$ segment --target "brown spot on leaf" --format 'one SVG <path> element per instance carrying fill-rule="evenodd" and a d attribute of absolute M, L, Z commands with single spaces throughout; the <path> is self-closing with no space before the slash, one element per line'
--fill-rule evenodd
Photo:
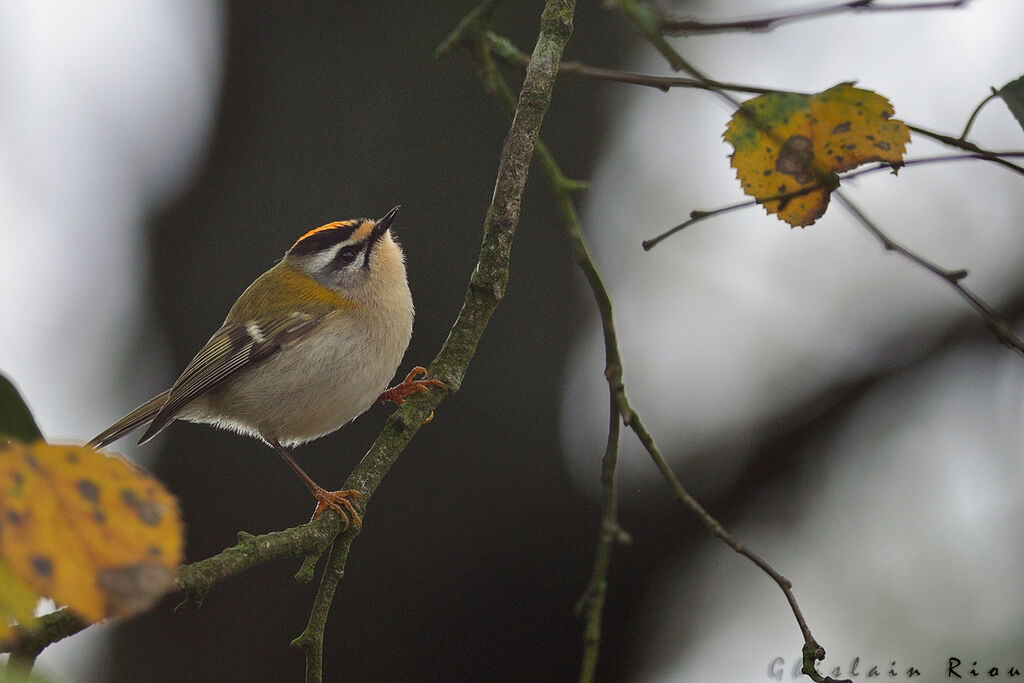
<path fill-rule="evenodd" d="M 810 182 L 813 178 L 811 167 L 813 160 L 813 142 L 805 136 L 795 135 L 786 140 L 781 149 L 775 165 L 775 170 L 781 173 L 792 176 L 799 183 L 804 184 Z"/>
<path fill-rule="evenodd" d="M 99 487 L 95 482 L 83 478 L 76 483 L 76 487 L 81 496 L 90 502 L 94 503 L 98 502 L 100 493 Z"/>
<path fill-rule="evenodd" d="M 70 463 L 77 463 L 80 459 L 78 454 L 74 451 L 68 451 L 65 455 L 66 461 Z"/>
<path fill-rule="evenodd" d="M 39 555 L 35 555 L 30 560 L 32 568 L 35 572 L 45 579 L 51 578 L 53 571 L 53 563 L 51 559 L 45 556 Z"/>
<path fill-rule="evenodd" d="M 12 510 L 7 510 L 6 515 L 7 521 L 14 525 L 19 525 L 22 521 L 22 517 L 20 513 L 16 511 Z"/>
<path fill-rule="evenodd" d="M 885 151 L 890 151 L 891 147 L 890 143 L 885 141 L 875 142 L 874 146 Z"/>
<path fill-rule="evenodd" d="M 151 564 L 140 564 L 130 566 L 104 569 L 99 572 L 98 583 L 107 597 L 111 613 L 121 616 L 133 614 L 147 609 L 165 592 L 172 582 L 174 574 L 167 568 Z"/>
<path fill-rule="evenodd" d="M 851 128 L 851 121 L 846 121 L 839 124 L 834 127 L 831 133 L 834 135 L 848 132 Z"/>
<path fill-rule="evenodd" d="M 163 509 L 161 505 L 151 502 L 144 502 L 136 506 L 135 510 L 142 522 L 149 526 L 155 526 L 159 523 L 163 516 Z"/>
<path fill-rule="evenodd" d="M 38 471 L 40 468 L 39 464 L 35 457 L 29 452 L 24 452 L 23 457 L 24 461 L 28 464 L 31 469 Z"/>
<path fill-rule="evenodd" d="M 133 489 L 123 489 L 121 493 L 122 501 L 135 512 L 143 523 L 149 526 L 156 526 L 163 517 L 164 510 L 162 505 L 149 501 L 144 501 L 140 499 Z"/>

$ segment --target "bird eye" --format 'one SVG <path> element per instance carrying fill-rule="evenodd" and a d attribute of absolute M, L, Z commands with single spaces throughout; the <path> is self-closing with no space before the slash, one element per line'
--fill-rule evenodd
<path fill-rule="evenodd" d="M 347 246 L 339 251 L 336 257 L 341 264 L 349 264 L 354 261 L 360 250 L 353 246 Z"/>

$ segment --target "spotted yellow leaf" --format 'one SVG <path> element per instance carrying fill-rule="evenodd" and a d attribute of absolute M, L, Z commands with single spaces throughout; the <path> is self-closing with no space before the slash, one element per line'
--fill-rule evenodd
<path fill-rule="evenodd" d="M 758 96 L 744 103 L 729 121 L 724 137 L 735 149 L 730 160 L 744 191 L 793 227 L 810 225 L 826 211 L 831 192 L 839 186 L 838 174 L 869 162 L 889 163 L 894 170 L 901 166 L 905 147 L 910 138 L 909 130 L 903 122 L 892 118 L 894 111 L 888 100 L 874 92 L 843 83 L 817 94 L 774 93 Z"/>
<path fill-rule="evenodd" d="M 29 445 L 14 440 L 0 447 L 0 557 L 17 577 L 37 592 L 67 607 L 88 623 L 110 616 L 125 616 L 145 610 L 164 594 L 172 581 L 183 554 L 183 529 L 176 500 L 152 477 L 119 456 L 108 456 L 84 447 L 49 445 L 39 440 Z"/>
<path fill-rule="evenodd" d="M 12 624 L 16 623 L 24 628 L 31 628 L 35 620 L 35 608 L 41 596 L 16 576 L 4 561 L 0 558 L 0 644 L 12 645 L 15 641 L 17 633 Z"/>

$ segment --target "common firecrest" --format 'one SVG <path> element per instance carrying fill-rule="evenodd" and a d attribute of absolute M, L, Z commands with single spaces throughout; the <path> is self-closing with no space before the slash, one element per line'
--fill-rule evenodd
<path fill-rule="evenodd" d="M 409 394 L 445 385 L 435 379 L 415 379 L 426 370 L 416 367 L 400 385 L 386 389 L 410 342 L 414 313 L 402 250 L 389 231 L 398 206 L 376 221 L 363 218 L 330 223 L 306 232 L 293 244 L 280 262 L 257 278 L 235 302 L 222 325 L 191 360 L 171 388 L 136 408 L 94 438 L 88 445 L 99 449 L 148 422 L 139 444 L 149 440 L 174 420 L 206 423 L 261 439 L 276 450 L 310 489 L 317 502 L 314 520 L 328 507 L 358 527 L 362 524 L 349 499 L 360 496 L 356 490 L 328 491 L 317 485 L 285 450 L 335 431 L 381 400 L 401 404 Z"/>

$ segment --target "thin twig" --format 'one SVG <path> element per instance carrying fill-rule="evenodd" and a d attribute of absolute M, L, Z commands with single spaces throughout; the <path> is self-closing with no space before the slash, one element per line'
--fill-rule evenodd
<path fill-rule="evenodd" d="M 909 2 L 897 4 L 877 4 L 872 0 L 852 0 L 844 3 L 803 9 L 766 17 L 742 20 L 734 20 L 718 22 L 708 22 L 686 19 L 672 19 L 665 16 L 661 22 L 662 31 L 667 34 L 677 36 L 718 33 L 739 31 L 748 32 L 762 32 L 771 30 L 781 24 L 801 20 L 815 19 L 835 14 L 850 12 L 887 12 L 944 9 L 958 8 L 967 4 L 968 0 L 942 0 L 934 2 Z"/>
<path fill-rule="evenodd" d="M 972 152 L 982 158 L 1005 167 L 1024 176 L 1024 168 L 1005 159 L 1009 156 L 1021 156 L 1016 152 L 1003 153 L 986 150 L 973 143 L 967 141 L 962 138 L 956 138 L 911 124 L 906 124 L 911 131 L 930 138 L 952 147 Z"/>
<path fill-rule="evenodd" d="M 566 177 L 543 141 L 537 138 L 535 157 L 543 170 L 561 211 L 576 261 L 585 274 L 599 309 L 604 335 L 606 359 L 605 375 L 609 385 L 610 420 L 601 473 L 602 491 L 602 507 L 601 522 L 590 580 L 576 606 L 576 612 L 584 620 L 582 653 L 579 679 L 581 683 L 592 683 L 596 674 L 599 657 L 604 606 L 607 593 L 607 576 L 610 566 L 613 547 L 616 542 L 628 542 L 629 536 L 619 525 L 617 513 L 617 497 L 615 485 L 621 417 L 615 401 L 615 393 L 621 389 L 622 371 L 610 298 L 587 248 L 572 194 L 587 186 Z M 481 78 L 498 100 L 507 115 L 514 117 L 515 99 L 507 82 L 498 70 L 492 57 L 493 34 L 477 34 L 477 42 L 472 52 Z"/>
<path fill-rule="evenodd" d="M 803 673 L 819 683 L 853 683 L 849 680 L 838 681 L 829 677 L 822 678 L 814 666 L 815 662 L 824 659 L 825 651 L 814 638 L 793 593 L 791 582 L 787 579 L 756 553 L 734 539 L 715 518 L 710 515 L 684 488 L 661 453 L 652 436 L 647 430 L 638 414 L 630 405 L 624 391 L 617 394 L 618 405 L 624 421 L 633 431 L 648 452 L 671 488 L 676 499 L 682 503 L 703 523 L 710 533 L 721 540 L 736 552 L 746 557 L 774 580 L 784 594 L 790 606 L 804 639 Z"/>
<path fill-rule="evenodd" d="M 964 286 L 961 281 L 967 276 L 967 271 L 963 269 L 952 270 L 944 269 L 896 242 L 886 235 L 862 210 L 840 191 L 835 191 L 836 200 L 845 206 L 858 220 L 865 227 L 880 241 L 884 249 L 896 253 L 932 273 L 946 282 L 975 309 L 1000 342 L 1024 354 L 1024 340 L 1015 334 L 1009 322 L 993 308 Z"/>
<path fill-rule="evenodd" d="M 964 270 L 946 271 L 891 240 L 844 196 L 837 190 L 834 194 L 881 240 L 886 249 L 895 251 L 911 261 L 948 281 L 956 290 L 981 316 L 987 325 L 1001 342 L 1020 351 L 1024 351 L 1024 343 L 1012 330 L 1006 320 L 990 306 L 961 284 L 960 280 L 967 275 Z M 709 83 L 709 79 L 691 65 L 668 44 L 657 30 L 657 15 L 650 9 L 631 0 L 619 0 L 619 7 L 630 19 L 639 32 L 662 54 L 673 68 L 688 71 L 696 79 Z M 1000 156 L 1016 156 L 1016 152 L 1000 155 L 982 149 L 971 143 L 915 126 L 908 126 L 910 130 L 937 140 L 951 146 L 970 151 L 977 156 L 1024 174 L 1024 169 Z M 720 97 L 730 103 L 736 102 L 731 96 L 721 90 L 714 90 Z"/>
<path fill-rule="evenodd" d="M 583 594 L 576 606 L 576 612 L 584 620 L 583 644 L 579 679 L 580 683 L 590 683 L 595 679 L 599 658 L 602 630 L 602 621 L 608 586 L 607 577 L 615 542 L 627 537 L 619 524 L 617 514 L 616 474 L 621 418 L 613 394 L 609 398 L 610 406 L 608 434 L 601 468 L 602 502 L 601 524 L 595 551 L 591 577 Z"/>
<path fill-rule="evenodd" d="M 345 566 L 351 544 L 354 539 L 354 535 L 345 535 L 336 539 L 323 574 L 306 629 L 291 642 L 291 646 L 305 650 L 305 682 L 310 683 L 317 683 L 323 679 L 323 639 L 327 619 L 337 586 L 344 574 Z"/>
<path fill-rule="evenodd" d="M 814 681 L 832 681 L 821 678 L 813 664 L 825 657 L 824 651 L 813 638 L 792 592 L 791 583 L 755 553 L 733 539 L 724 529 L 681 485 L 628 401 L 622 379 L 623 368 L 618 346 L 610 297 L 586 246 L 576 211 L 570 195 L 565 189 L 568 182 L 547 149 L 538 140 L 537 157 L 554 190 L 568 228 L 576 260 L 586 276 L 600 314 L 605 341 L 606 364 L 605 373 L 612 400 L 623 423 L 631 427 L 671 486 L 674 493 L 714 534 L 765 571 L 781 588 L 791 607 L 804 639 L 804 670 Z M 616 448 L 612 450 L 612 442 L 617 443 L 618 433 L 610 428 L 605 460 L 602 465 L 603 499 L 602 512 L 602 526 L 590 582 L 578 606 L 585 616 L 584 649 L 580 681 L 591 681 L 596 668 L 602 612 L 612 545 L 621 532 L 617 519 L 614 489 L 614 473 Z M 487 75 L 484 80 L 501 96 L 503 81 L 488 68 L 480 66 Z M 488 58 L 487 51 L 477 52 Z"/>
<path fill-rule="evenodd" d="M 692 210 L 689 219 L 655 237 L 642 241 L 642 249 L 648 251 L 665 239 L 694 224 L 713 217 L 744 208 L 755 206 L 761 202 L 757 200 L 750 200 L 708 210 Z M 771 200 L 784 200 L 792 197 L 781 196 L 771 198 Z M 813 189 L 818 189 L 818 186 L 813 186 Z"/>
<path fill-rule="evenodd" d="M 999 96 L 999 92 L 994 88 L 991 88 L 992 92 L 979 102 L 979 103 L 971 113 L 959 138 L 960 141 L 964 141 L 966 138 L 976 118 L 984 106 L 989 102 Z"/>
<path fill-rule="evenodd" d="M 660 76 L 593 67 L 577 62 L 564 62 L 560 68 L 560 73 L 586 78 L 649 87 L 666 92 L 674 88 L 700 89 L 724 94 L 720 91 L 738 92 L 759 95 L 770 94 L 785 94 L 810 96 L 814 94 L 745 84 L 729 83 L 703 78 L 693 78 Z M 999 94 L 995 92 L 981 102 L 971 115 L 963 134 L 958 138 L 909 123 L 906 124 L 909 130 L 952 147 L 971 152 L 978 157 L 997 164 L 1024 176 L 1024 167 L 1008 161 L 1006 158 L 1020 156 L 1018 152 L 998 152 L 986 149 L 965 140 L 974 119 L 984 104 Z M 487 36 L 494 54 L 510 64 L 521 66 L 530 58 L 520 51 L 509 40 L 489 32 Z M 739 102 L 726 96 L 725 100 L 730 106 L 739 107 Z"/>
<path fill-rule="evenodd" d="M 804 638 L 802 672 L 817 683 L 852 683 L 821 676 L 815 665 L 825 658 L 825 651 L 814 638 L 792 591 L 791 583 L 760 557 L 733 539 L 715 519 L 709 515 L 697 501 L 685 491 L 661 454 L 649 432 L 645 428 L 639 416 L 632 408 L 623 390 L 615 394 L 624 423 L 631 427 L 657 465 L 678 499 L 705 524 L 711 533 L 722 540 L 737 552 L 745 556 L 772 578 L 785 595 Z M 618 6 L 640 34 L 665 58 L 673 69 L 685 71 L 695 78 L 709 85 L 712 81 L 684 58 L 664 39 L 660 27 L 658 13 L 634 0 L 619 0 Z M 711 88 L 713 92 L 734 109 L 741 109 L 740 104 L 727 92 Z M 828 184 L 828 179 L 818 176 L 821 183 Z"/>
<path fill-rule="evenodd" d="M 706 210 L 696 209 L 692 211 L 688 220 L 652 238 L 642 241 L 643 250 L 648 251 L 665 239 L 694 224 L 722 214 L 772 201 L 785 201 L 820 189 L 822 185 L 817 184 L 759 200 L 754 199 Z M 1003 158 L 1024 158 L 1024 152 L 1008 151 L 1004 152 L 942 155 L 911 159 L 904 162 L 903 167 L 907 167 L 938 163 L 945 163 L 966 160 L 989 160 L 990 154 L 996 154 Z M 889 163 L 882 162 L 878 164 L 846 173 L 840 176 L 840 182 L 846 182 L 864 175 L 885 171 L 892 173 L 893 169 Z"/>
<path fill-rule="evenodd" d="M 676 87 L 709 90 L 724 90 L 754 94 L 781 93 L 792 94 L 792 91 L 771 89 L 762 87 L 714 81 L 704 81 L 692 78 L 659 76 L 588 66 L 578 61 L 562 62 L 559 71 L 560 75 L 565 75 L 655 88 L 666 92 Z M 511 65 L 525 67 L 529 60 L 529 56 L 521 51 L 505 37 L 488 32 L 487 37 L 494 55 Z"/>

